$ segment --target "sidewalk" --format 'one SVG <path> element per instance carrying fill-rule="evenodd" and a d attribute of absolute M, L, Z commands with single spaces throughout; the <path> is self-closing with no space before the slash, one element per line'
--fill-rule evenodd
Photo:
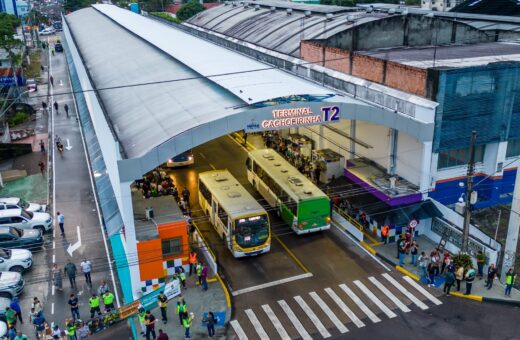
<path fill-rule="evenodd" d="M 186 300 L 187 308 L 189 313 L 193 312 L 195 317 L 190 330 L 190 334 L 193 339 L 208 338 L 206 326 L 202 323 L 203 315 L 211 310 L 215 315 L 219 317 L 219 324 L 215 326 L 215 339 L 226 339 L 226 329 L 223 325 L 229 321 L 230 315 L 230 310 L 228 309 L 225 295 L 226 293 L 221 285 L 218 281 L 210 283 L 208 291 L 203 291 L 201 287 L 195 285 L 196 275 L 187 276 L 187 289 L 182 289 L 182 297 Z M 181 296 L 173 298 L 169 301 L 167 311 L 168 322 L 165 325 L 161 320 L 161 313 L 158 307 L 151 310 L 157 321 L 155 330 L 158 336 L 158 330 L 161 329 L 168 335 L 170 339 L 184 339 L 184 327 L 180 325 L 180 321 L 176 311 L 176 301 Z M 134 319 L 135 330 L 139 333 L 141 328 L 136 316 Z"/>
<path fill-rule="evenodd" d="M 520 291 L 513 289 L 510 297 L 504 296 L 505 285 L 501 283 L 496 278 L 491 289 L 489 290 L 485 288 L 485 277 L 481 281 L 477 278 L 474 282 L 472 288 L 472 294 L 468 296 L 463 295 L 465 288 L 465 282 L 461 282 L 461 294 L 457 294 L 456 288 L 452 295 L 460 297 L 469 298 L 480 301 L 491 302 L 495 302 L 507 304 L 512 304 L 520 306 Z M 398 266 L 399 261 L 397 257 L 397 246 L 395 242 L 389 244 L 381 244 L 371 247 L 376 251 L 376 255 L 383 259 L 394 266 L 399 270 L 406 274 L 410 273 L 413 278 L 426 284 L 425 277 L 419 278 L 419 268 L 410 264 L 411 256 L 407 256 L 403 267 Z M 437 247 L 437 244 L 433 242 L 425 236 L 420 236 L 415 238 L 419 246 L 419 255 L 422 250 L 428 255 L 431 251 Z M 441 275 L 435 278 L 435 287 L 442 290 L 443 289 L 444 279 Z M 486 273 L 487 268 L 484 268 L 484 272 Z"/>

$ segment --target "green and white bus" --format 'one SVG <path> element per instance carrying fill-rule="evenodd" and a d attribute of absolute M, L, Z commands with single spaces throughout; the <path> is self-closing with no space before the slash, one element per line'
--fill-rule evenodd
<path fill-rule="evenodd" d="M 228 170 L 217 170 L 199 173 L 198 190 L 198 196 L 201 209 L 206 213 L 217 232 L 226 243 L 228 248 L 232 253 L 234 257 L 252 256 L 265 253 L 270 251 L 271 238 L 269 217 L 266 211 L 244 187 L 234 178 Z"/>
<path fill-rule="evenodd" d="M 265 199 L 271 207 L 275 208 L 284 221 L 290 226 L 295 233 L 301 234 L 330 229 L 330 200 L 322 191 L 273 149 L 262 149 L 249 152 L 247 161 L 246 161 L 248 180 Z"/>

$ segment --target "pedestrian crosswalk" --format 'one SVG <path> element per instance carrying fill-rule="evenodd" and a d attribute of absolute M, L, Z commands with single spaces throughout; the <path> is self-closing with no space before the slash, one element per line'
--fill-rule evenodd
<path fill-rule="evenodd" d="M 414 306 L 422 310 L 430 308 L 425 302 L 431 303 L 435 306 L 443 303 L 427 290 L 407 276 L 397 279 L 386 272 L 379 277 L 370 276 L 365 280 L 355 280 L 350 284 L 343 283 L 335 287 L 324 287 L 323 289 L 292 297 L 292 299 L 279 300 L 275 303 L 267 304 L 237 312 L 236 318 L 230 322 L 232 330 L 229 338 L 238 340 L 259 339 L 263 340 L 276 339 L 286 340 L 300 338 L 306 340 L 328 338 L 347 333 L 353 329 L 364 327 L 369 323 L 378 323 L 386 319 L 392 319 L 398 317 L 397 310 L 407 313 L 411 311 L 410 307 Z"/>

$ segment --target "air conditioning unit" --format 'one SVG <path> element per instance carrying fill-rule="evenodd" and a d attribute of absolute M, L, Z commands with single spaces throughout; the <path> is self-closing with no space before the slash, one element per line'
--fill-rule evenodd
<path fill-rule="evenodd" d="M 286 11 L 287 15 L 292 15 L 292 9 L 291 8 L 287 8 Z"/>
<path fill-rule="evenodd" d="M 154 212 L 153 208 L 149 207 L 151 208 L 146 208 L 146 219 L 149 220 L 153 219 L 154 217 Z"/>
<path fill-rule="evenodd" d="M 312 15 L 311 11 L 307 11 L 309 10 L 305 11 L 304 13 L 306 17 L 310 17 Z"/>

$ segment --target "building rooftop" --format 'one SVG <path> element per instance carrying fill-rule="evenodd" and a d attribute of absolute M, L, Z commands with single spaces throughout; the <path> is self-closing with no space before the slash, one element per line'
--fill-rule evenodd
<path fill-rule="evenodd" d="M 432 46 L 421 48 L 403 48 L 387 49 L 375 51 L 358 52 L 360 53 L 369 56 L 419 68 L 446 67 L 457 68 L 475 66 L 498 62 L 511 61 L 520 61 L 520 42 L 498 42 L 496 43 L 486 43 L 467 45 L 455 45 L 434 47 Z"/>
<path fill-rule="evenodd" d="M 520 2 L 516 0 L 467 0 L 458 5 L 451 10 L 451 12 L 456 12 L 478 14 L 494 15 L 515 16 L 520 16 Z"/>

